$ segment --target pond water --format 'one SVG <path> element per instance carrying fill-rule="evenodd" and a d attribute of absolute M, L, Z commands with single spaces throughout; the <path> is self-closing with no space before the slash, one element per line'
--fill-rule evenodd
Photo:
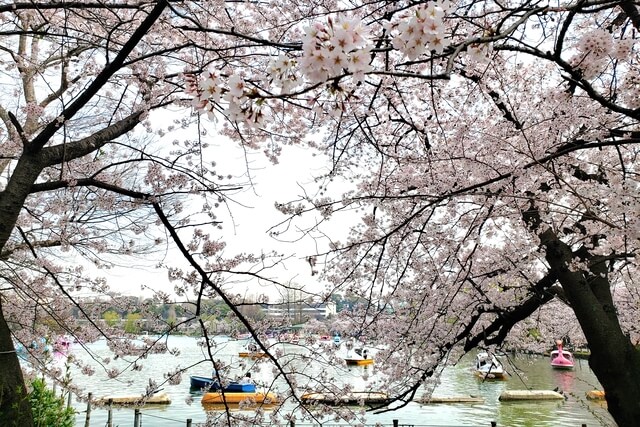
<path fill-rule="evenodd" d="M 472 374 L 473 357 L 468 355 L 458 366 L 446 368 L 433 395 L 438 397 L 475 395 L 484 399 L 484 403 L 470 404 L 420 404 L 415 401 L 396 411 L 366 415 L 366 425 L 392 425 L 394 418 L 402 424 L 421 426 L 490 426 L 493 421 L 499 426 L 546 427 L 615 426 L 603 403 L 586 400 L 586 391 L 602 388 L 584 360 L 577 360 L 573 371 L 557 371 L 550 368 L 548 360 L 540 356 L 504 356 L 502 360 L 511 375 L 507 381 L 483 381 Z M 198 346 L 196 338 L 178 336 L 169 338 L 168 346 L 181 349 L 177 357 L 159 354 L 147 356 L 140 371 L 126 373 L 118 380 L 108 379 L 105 373 L 99 370 L 92 377 L 82 377 L 78 374 L 73 377 L 82 381 L 85 395 L 90 391 L 95 399 L 106 396 L 139 395 L 143 393 L 151 376 L 162 383 L 164 373 L 178 365 L 188 369 L 179 385 L 162 384 L 161 389 L 171 397 L 171 405 L 149 405 L 141 409 L 142 426 L 172 427 L 185 426 L 187 419 L 191 419 L 194 427 L 206 421 L 207 413 L 200 402 L 201 395 L 189 389 L 189 375 L 210 376 L 210 364 L 203 363 L 203 349 Z M 562 390 L 568 398 L 563 401 L 547 401 L 501 402 L 497 399 L 505 389 L 551 390 L 556 388 Z M 238 357 L 242 342 L 221 339 L 215 357 L 231 363 L 234 368 L 234 375 L 241 376 L 246 368 L 247 359 Z M 345 368 L 340 377 L 354 385 L 354 389 L 365 389 L 368 379 L 375 376 L 375 364 L 368 367 L 357 366 Z M 113 426 L 134 426 L 134 409 L 113 409 Z M 107 410 L 93 407 L 89 425 L 105 427 L 107 418 Z M 74 405 L 79 412 L 76 425 L 84 427 L 86 403 L 76 401 Z M 271 369 L 263 369 L 253 376 L 257 382 L 270 380 Z M 107 355 L 105 342 L 99 342 L 89 345 L 97 354 Z M 109 364 L 123 369 L 127 364 L 126 360 L 115 360 Z M 284 345 L 286 352 L 301 352 L 300 347 Z M 350 425 L 329 420 L 322 425 Z M 313 364 L 310 362 L 305 374 L 313 375 Z M 83 357 L 80 349 L 74 349 L 74 354 Z"/>

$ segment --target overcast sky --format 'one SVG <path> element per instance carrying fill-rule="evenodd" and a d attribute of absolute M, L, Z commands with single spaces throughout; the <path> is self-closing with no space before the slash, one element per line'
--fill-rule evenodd
<path fill-rule="evenodd" d="M 254 187 L 232 198 L 239 203 L 229 205 L 233 221 L 225 209 L 219 209 L 220 219 L 224 220 L 223 233 L 227 246 L 225 254 L 230 257 L 237 252 L 260 253 L 276 250 L 282 253 L 294 255 L 287 263 L 287 269 L 279 271 L 277 279 L 284 282 L 290 282 L 321 290 L 316 277 L 311 275 L 311 268 L 305 258 L 316 250 L 314 243 L 310 238 L 294 244 L 278 242 L 268 235 L 269 228 L 281 222 L 285 217 L 274 208 L 275 201 L 284 202 L 300 198 L 303 192 L 300 186 L 304 186 L 311 195 L 319 188 L 312 178 L 327 170 L 327 159 L 316 155 L 309 150 L 296 147 L 285 147 L 279 164 L 272 165 L 261 152 L 248 154 L 248 160 L 245 152 L 235 143 L 212 133 L 205 138 L 215 147 L 212 151 L 217 154 L 215 159 L 219 174 L 234 173 L 238 175 L 246 171 L 246 160 L 250 162 L 252 180 Z M 150 261 L 148 266 L 139 265 L 136 269 L 119 269 L 99 272 L 105 275 L 113 291 L 133 295 L 141 294 L 141 283 L 152 284 L 154 288 L 172 292 L 174 286 L 168 281 L 166 271 L 153 269 L 154 261 Z M 272 290 L 255 288 L 245 292 L 257 294 L 266 292 L 276 299 L 280 296 Z M 165 257 L 164 261 L 180 259 L 178 255 Z M 173 140 L 176 135 L 167 135 L 167 141 Z"/>

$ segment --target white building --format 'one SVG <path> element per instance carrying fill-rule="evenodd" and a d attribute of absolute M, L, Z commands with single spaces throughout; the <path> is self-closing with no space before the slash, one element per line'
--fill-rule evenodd
<path fill-rule="evenodd" d="M 291 319 L 295 323 L 301 323 L 314 318 L 319 320 L 328 318 L 336 314 L 336 306 L 335 302 L 320 303 L 306 302 L 300 302 L 285 303 L 271 304 L 263 304 L 262 308 L 267 317 L 278 319 Z"/>

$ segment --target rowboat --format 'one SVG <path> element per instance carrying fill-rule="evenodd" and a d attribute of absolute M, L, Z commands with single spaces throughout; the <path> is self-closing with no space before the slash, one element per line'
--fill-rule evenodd
<path fill-rule="evenodd" d="M 217 379 L 199 376 L 190 376 L 190 385 L 192 389 L 204 389 L 208 391 L 219 391 L 220 387 Z M 255 392 L 256 388 L 254 384 L 241 384 L 237 382 L 232 382 L 227 385 L 224 389 L 225 393 L 248 392 Z"/>
<path fill-rule="evenodd" d="M 191 375 L 190 378 L 190 387 L 194 389 L 215 389 L 220 388 L 216 379 L 211 378 L 199 376 L 195 376 Z"/>
<path fill-rule="evenodd" d="M 224 392 L 217 391 L 204 393 L 201 402 L 204 404 L 237 403 L 246 402 L 263 403 L 270 404 L 277 403 L 277 396 L 271 392 L 259 392 L 254 390 L 253 392 Z"/>

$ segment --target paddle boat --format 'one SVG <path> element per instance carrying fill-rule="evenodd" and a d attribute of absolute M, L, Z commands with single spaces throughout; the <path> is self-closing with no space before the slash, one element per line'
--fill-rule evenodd
<path fill-rule="evenodd" d="M 568 351 L 563 349 L 562 341 L 557 341 L 557 349 L 550 352 L 550 363 L 553 369 L 573 369 L 574 365 L 574 361 L 572 353 Z"/>
<path fill-rule="evenodd" d="M 70 354 L 70 350 L 72 343 L 71 338 L 64 336 L 58 337 L 53 345 L 54 357 L 59 358 L 67 358 Z"/>
<path fill-rule="evenodd" d="M 507 379 L 507 374 L 499 360 L 493 355 L 486 352 L 481 352 L 476 355 L 475 375 L 483 379 Z"/>
<path fill-rule="evenodd" d="M 239 341 L 247 341 L 251 339 L 252 338 L 252 334 L 250 333 L 241 333 L 236 335 L 235 339 Z"/>
<path fill-rule="evenodd" d="M 333 342 L 336 347 L 339 347 L 341 343 L 341 338 L 339 334 L 335 334 L 333 338 Z"/>
<path fill-rule="evenodd" d="M 359 366 L 370 365 L 374 363 L 374 359 L 365 359 L 349 358 L 345 358 L 345 363 L 350 366 Z"/>
<path fill-rule="evenodd" d="M 46 338 L 42 337 L 40 339 L 34 340 L 28 345 L 26 346 L 20 342 L 15 341 L 14 345 L 15 351 L 19 358 L 23 359 L 25 361 L 29 359 L 30 354 L 34 354 L 39 356 L 39 357 L 43 354 L 51 355 L 54 349 L 52 345 L 48 341 Z"/>
<path fill-rule="evenodd" d="M 359 348 L 355 350 L 356 355 L 354 356 L 351 352 L 347 353 L 347 356 L 343 358 L 346 364 L 350 366 L 356 366 L 354 365 L 361 366 L 370 365 L 374 363 L 374 359 L 369 357 L 368 350 L 366 349 Z"/>

